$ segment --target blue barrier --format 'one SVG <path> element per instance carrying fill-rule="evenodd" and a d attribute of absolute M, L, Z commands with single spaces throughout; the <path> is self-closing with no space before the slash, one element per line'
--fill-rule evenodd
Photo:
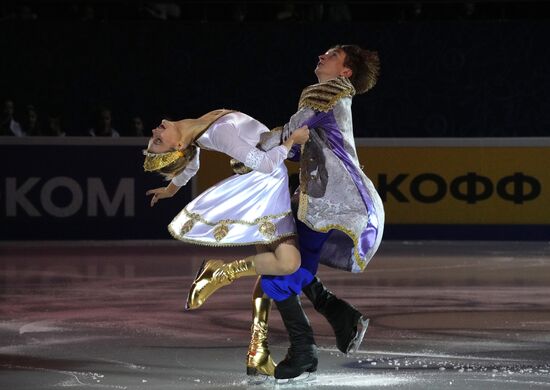
<path fill-rule="evenodd" d="M 143 172 L 142 165 L 143 161 L 142 150 L 146 142 L 139 138 L 117 140 L 85 138 L 29 138 L 25 139 L 3 139 L 0 161 L 2 168 L 0 179 L 0 240 L 44 240 L 167 239 L 171 237 L 166 228 L 171 219 L 191 200 L 193 183 L 182 189 L 169 201 L 159 202 L 153 209 L 149 205 L 149 199 L 145 194 L 146 190 L 165 185 L 161 176 Z"/>

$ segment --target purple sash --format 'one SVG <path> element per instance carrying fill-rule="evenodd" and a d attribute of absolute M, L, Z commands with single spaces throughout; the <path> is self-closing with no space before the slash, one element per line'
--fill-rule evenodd
<path fill-rule="evenodd" d="M 328 145 L 330 149 L 344 165 L 347 171 L 351 177 L 361 197 L 368 212 L 374 211 L 374 207 L 365 184 L 362 179 L 358 169 L 351 159 L 344 146 L 344 140 L 333 113 L 333 111 L 326 112 L 319 112 L 315 115 L 307 120 L 301 125 L 306 125 L 310 128 L 320 128 L 324 130 L 327 137 Z M 374 246 L 376 240 L 378 228 L 378 220 L 369 216 L 368 220 L 368 224 L 361 234 L 358 244 L 358 253 L 361 258 L 365 258 L 368 250 Z"/>

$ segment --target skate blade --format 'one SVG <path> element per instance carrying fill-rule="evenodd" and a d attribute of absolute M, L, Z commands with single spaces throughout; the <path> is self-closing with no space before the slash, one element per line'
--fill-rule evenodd
<path fill-rule="evenodd" d="M 285 388 L 289 387 L 290 388 L 294 386 L 313 385 L 317 382 L 317 377 L 316 373 L 304 372 L 304 373 L 295 378 L 285 379 L 276 379 L 275 382 L 277 388 Z"/>
<path fill-rule="evenodd" d="M 207 260 L 205 260 L 207 259 L 203 260 L 197 272 L 193 281 L 196 281 L 198 278 L 202 273 L 205 267 Z"/>
<path fill-rule="evenodd" d="M 266 384 L 272 383 L 274 382 L 274 378 L 270 376 L 263 374 L 257 374 L 253 375 L 250 375 L 247 377 L 246 384 L 252 386 L 260 386 Z"/>
<path fill-rule="evenodd" d="M 354 338 L 350 343 L 348 347 L 348 351 L 347 352 L 348 354 L 357 352 L 363 340 L 369 325 L 369 319 L 363 319 L 363 317 L 360 317 L 359 322 L 361 329 L 359 330 Z"/>
<path fill-rule="evenodd" d="M 207 260 L 203 260 L 200 267 L 196 274 L 192 284 L 196 281 L 203 271 Z M 193 310 L 188 306 L 189 298 L 189 293 L 190 293 L 189 291 L 186 299 L 185 310 Z"/>

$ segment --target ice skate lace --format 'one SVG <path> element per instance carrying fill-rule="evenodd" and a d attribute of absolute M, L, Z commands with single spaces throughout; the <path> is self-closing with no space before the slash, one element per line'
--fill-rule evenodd
<path fill-rule="evenodd" d="M 248 266 L 244 260 L 239 260 L 232 263 L 222 265 L 221 267 L 214 271 L 213 276 L 214 280 L 220 283 L 228 282 L 232 282 L 236 279 L 238 274 L 248 271 Z"/>

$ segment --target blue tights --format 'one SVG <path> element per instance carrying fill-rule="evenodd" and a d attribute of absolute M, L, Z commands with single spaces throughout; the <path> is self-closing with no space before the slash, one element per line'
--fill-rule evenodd
<path fill-rule="evenodd" d="M 261 286 L 265 294 L 276 301 L 281 301 L 286 299 L 293 295 L 299 295 L 304 287 L 308 285 L 313 279 L 317 272 L 322 247 L 330 235 L 330 232 L 326 233 L 316 232 L 300 221 L 296 221 L 297 225 L 298 239 L 301 257 L 301 266 L 297 271 L 290 275 L 276 276 L 265 275 L 261 277 Z"/>

